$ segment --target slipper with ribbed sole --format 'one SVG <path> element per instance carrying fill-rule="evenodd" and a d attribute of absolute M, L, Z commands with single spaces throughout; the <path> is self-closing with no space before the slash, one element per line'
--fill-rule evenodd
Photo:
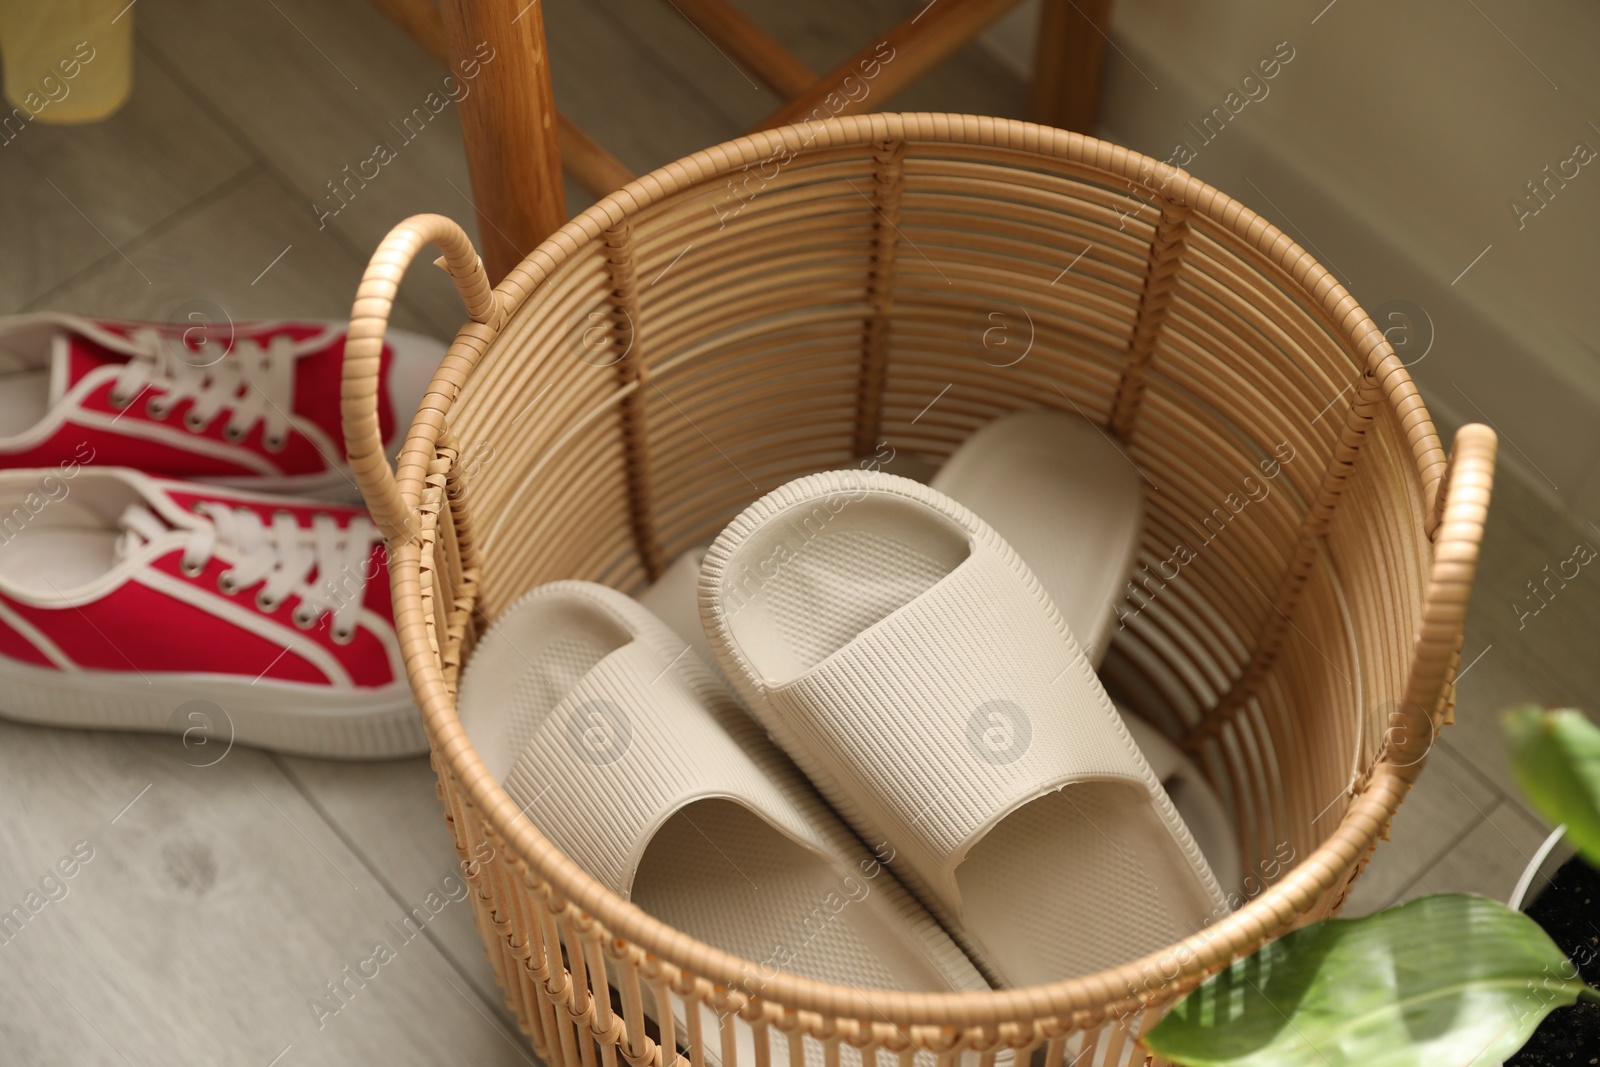
<path fill-rule="evenodd" d="M 1190 935 L 1227 908 L 1206 861 L 1112 705 L 1062 617 L 1015 551 L 970 511 L 930 487 L 881 473 L 844 470 L 797 479 L 754 503 L 722 532 L 706 556 L 699 581 L 702 622 L 720 666 L 761 722 L 859 834 L 897 850 L 895 869 L 1000 984 L 1028 986 L 1115 966 Z"/>
<path fill-rule="evenodd" d="M 982 427 L 961 445 L 931 481 L 932 487 L 979 515 L 1016 550 L 1042 585 L 1096 668 L 1104 658 L 1115 617 L 1114 605 L 1122 593 L 1134 562 L 1143 513 L 1143 489 L 1137 468 L 1102 429 L 1083 417 L 1039 409 L 1005 416 Z"/>
<path fill-rule="evenodd" d="M 1242 874 L 1240 854 L 1232 822 L 1219 795 L 1194 762 L 1154 726 L 1117 703 L 1119 715 L 1200 848 L 1224 892 L 1237 890 Z M 666 568 L 659 580 L 636 598 L 711 665 L 716 664 L 698 615 L 697 582 L 708 545 L 700 545 L 683 552 Z"/>
<path fill-rule="evenodd" d="M 1223 891 L 1230 894 L 1241 888 L 1242 862 L 1234 826 L 1220 797 L 1197 765 L 1158 729 L 1135 714 L 1118 705 L 1122 720 L 1194 838 Z"/>
<path fill-rule="evenodd" d="M 720 681 L 653 614 L 623 594 L 591 582 L 561 581 L 538 588 L 510 607 L 485 633 L 463 673 L 458 703 L 462 724 L 488 768 L 548 838 L 607 887 L 678 930 L 760 965 L 750 978 L 756 987 L 778 971 L 865 988 L 916 990 L 983 990 L 982 977 L 932 918 L 832 812 Z"/>
<path fill-rule="evenodd" d="M 637 595 L 636 600 L 654 615 L 684 642 L 690 645 L 707 666 L 715 670 L 716 661 L 699 621 L 697 590 L 700 570 L 709 542 L 691 548 L 679 555 L 650 587 Z"/>

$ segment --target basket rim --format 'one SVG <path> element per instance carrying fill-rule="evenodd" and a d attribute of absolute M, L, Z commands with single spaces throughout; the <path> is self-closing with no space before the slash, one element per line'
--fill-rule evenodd
<path fill-rule="evenodd" d="M 1112 1011 L 1138 1011 L 1286 930 L 1366 855 L 1399 806 L 1421 765 L 1391 763 L 1381 754 L 1335 830 L 1280 880 L 1197 934 L 1116 968 L 1036 986 L 966 993 L 871 990 L 781 973 L 762 978 L 759 993 L 747 994 L 741 984 L 762 966 L 727 953 L 663 923 L 604 887 L 543 836 L 488 771 L 461 726 L 421 610 L 421 547 L 411 538 L 391 547 L 391 573 L 407 671 L 435 757 L 447 765 L 490 833 L 502 839 L 513 862 L 532 871 L 555 895 L 651 956 L 729 992 L 738 1007 L 741 994 L 797 1010 L 898 1026 L 995 1027 L 1061 1016 L 1103 1018 Z M 452 351 L 468 361 L 440 368 L 420 409 L 401 457 L 402 472 L 427 470 L 445 415 L 463 382 L 501 328 L 562 264 L 634 214 L 703 182 L 786 153 L 872 144 L 887 139 L 993 147 L 1065 162 L 1182 204 L 1213 222 L 1285 275 L 1278 279 L 1373 376 L 1411 449 L 1426 514 L 1440 514 L 1447 463 L 1437 432 L 1408 373 L 1370 317 L 1335 278 L 1291 238 L 1254 211 L 1180 168 L 1094 137 L 1010 119 L 943 113 L 876 113 L 803 122 L 747 135 L 704 149 L 639 177 L 574 217 L 539 245 L 494 288 L 502 311 L 490 325 L 465 324 Z M 1456 477 L 1468 499 L 1451 500 L 1434 542 L 1425 606 L 1438 603 L 1445 588 L 1471 585 L 1471 572 L 1438 574 L 1440 558 L 1475 559 L 1482 532 L 1482 507 L 1473 506 L 1493 464 L 1492 435 L 1487 445 L 1472 437 L 1474 477 Z M 1010 1035 L 1019 1048 L 1039 1038 L 1030 1031 Z"/>

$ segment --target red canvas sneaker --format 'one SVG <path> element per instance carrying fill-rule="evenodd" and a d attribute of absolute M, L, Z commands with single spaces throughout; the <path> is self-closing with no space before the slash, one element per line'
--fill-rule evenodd
<path fill-rule="evenodd" d="M 151 473 L 261 491 L 356 501 L 360 495 L 345 470 L 339 399 L 345 324 L 295 322 L 185 325 L 98 321 L 59 312 L 0 317 L 0 468 L 59 466 L 67 462 L 128 466 Z M 379 418 L 385 440 L 396 447 L 446 349 L 444 343 L 390 329 L 380 371 Z"/>
<path fill-rule="evenodd" d="M 394 628 L 382 538 L 361 509 L 290 500 L 150 477 L 128 469 L 67 465 L 49 470 L 0 470 L 0 715 L 50 725 L 179 732 L 203 728 L 211 736 L 296 753 L 345 758 L 377 758 L 426 752 L 426 740 L 408 688 Z"/>

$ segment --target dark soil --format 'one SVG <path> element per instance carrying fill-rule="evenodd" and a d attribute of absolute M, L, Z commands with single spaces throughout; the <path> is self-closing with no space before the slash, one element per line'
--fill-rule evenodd
<path fill-rule="evenodd" d="M 1592 986 L 1600 987 L 1600 874 L 1577 858 L 1562 866 L 1553 880 L 1526 909 L 1528 915 L 1540 924 L 1579 970 L 1582 979 Z M 1600 1003 L 1582 1001 L 1552 1012 L 1521 1051 L 1506 1062 L 1506 1067 L 1545 1067 L 1600 1064 Z"/>

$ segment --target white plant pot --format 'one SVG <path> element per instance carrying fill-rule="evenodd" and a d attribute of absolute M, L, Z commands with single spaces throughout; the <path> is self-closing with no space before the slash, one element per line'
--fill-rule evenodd
<path fill-rule="evenodd" d="M 1538 894 L 1541 889 L 1550 884 L 1555 874 L 1575 853 L 1575 849 L 1565 838 L 1565 827 L 1561 826 L 1552 831 L 1536 852 L 1525 869 L 1508 901 L 1508 905 L 1514 910 L 1525 911 L 1527 906 Z"/>

